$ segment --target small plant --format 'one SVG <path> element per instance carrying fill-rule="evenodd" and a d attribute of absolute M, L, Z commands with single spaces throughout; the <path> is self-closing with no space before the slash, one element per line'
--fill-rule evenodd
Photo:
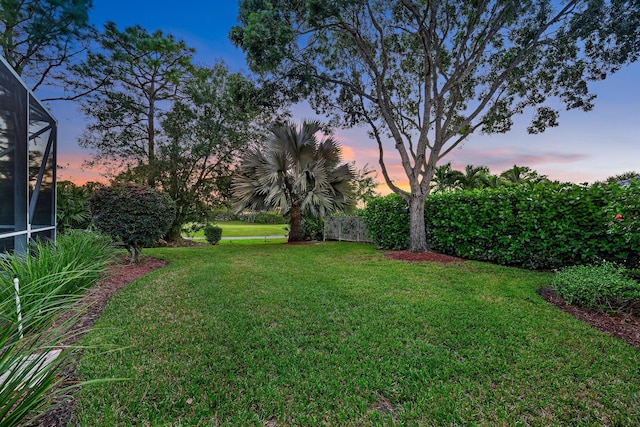
<path fill-rule="evenodd" d="M 606 262 L 600 265 L 588 265 L 568 267 L 561 270 L 556 274 L 552 283 L 557 293 L 565 299 L 568 304 L 573 304 L 591 308 L 597 308 L 607 311 L 630 312 L 638 310 L 640 302 L 640 284 L 627 274 L 627 270 L 612 263 Z"/>
<path fill-rule="evenodd" d="M 82 384 L 65 385 L 59 373 L 64 369 L 77 346 L 67 342 L 75 336 L 74 324 L 83 316 L 86 307 L 79 303 L 83 291 L 97 282 L 112 254 L 111 240 L 106 236 L 95 233 L 76 230 L 69 230 L 58 237 L 56 244 L 40 241 L 31 243 L 29 255 L 6 255 L 0 259 L 0 426 L 10 426 L 19 425 L 27 419 L 31 423 L 52 408 L 52 402 L 67 395 Z M 20 315 L 17 308 L 16 289 L 20 299 Z M 18 287 L 14 287 L 13 277 L 18 277 Z"/>
<path fill-rule="evenodd" d="M 222 235 L 222 228 L 216 225 L 212 224 L 208 224 L 204 229 L 205 237 L 208 243 L 212 245 L 216 245 L 221 239 Z"/>
<path fill-rule="evenodd" d="M 322 240 L 324 235 L 324 220 L 310 215 L 303 215 L 301 226 L 304 240 Z"/>
<path fill-rule="evenodd" d="M 30 247 L 31 256 L 9 255 L 0 259 L 0 272 L 6 272 L 6 275 L 0 275 L 0 301 L 11 300 L 13 293 L 12 278 L 18 276 L 22 292 L 22 306 L 26 311 L 39 304 L 43 294 L 47 293 L 50 305 L 58 304 L 66 306 L 66 301 L 72 295 L 79 295 L 98 281 L 106 266 L 112 260 L 113 250 L 110 237 L 98 233 L 75 230 L 70 230 L 58 236 L 56 243 L 41 241 L 31 242 Z M 0 310 L 0 316 L 10 317 L 12 312 L 5 313 Z"/>

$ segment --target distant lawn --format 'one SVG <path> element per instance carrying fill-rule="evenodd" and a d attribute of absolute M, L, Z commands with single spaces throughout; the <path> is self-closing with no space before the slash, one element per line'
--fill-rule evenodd
<path fill-rule="evenodd" d="M 261 224 L 249 223 L 241 221 L 219 221 L 214 223 L 223 229 L 222 238 L 233 237 L 268 236 L 276 235 L 284 236 L 288 233 L 286 229 L 287 225 L 285 224 Z M 190 238 L 196 240 L 205 240 L 203 231 L 199 231 L 191 237 L 185 235 L 184 237 Z"/>
<path fill-rule="evenodd" d="M 461 264 L 409 263 L 388 260 L 370 244 L 327 243 L 297 246 L 278 244 L 234 245 L 144 250 L 148 254 L 171 260 L 168 267 L 145 276 L 116 295 L 83 343 L 89 347 L 79 362 L 78 372 L 83 378 L 128 377 L 131 381 L 86 387 L 78 398 L 77 415 L 82 426 L 162 425 L 243 425 L 360 426 L 387 425 L 635 425 L 640 416 L 640 352 L 617 339 L 603 334 L 543 301 L 534 291 L 550 282 L 551 274 L 473 262 Z"/>

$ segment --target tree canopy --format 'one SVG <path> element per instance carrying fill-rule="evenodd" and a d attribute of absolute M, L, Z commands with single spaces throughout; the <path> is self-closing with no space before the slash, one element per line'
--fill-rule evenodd
<path fill-rule="evenodd" d="M 262 139 L 263 128 L 257 128 L 272 118 L 272 109 L 262 102 L 262 93 L 253 82 L 239 73 L 231 73 L 223 62 L 211 68 L 199 68 L 190 76 L 185 76 L 182 89 L 183 95 L 163 117 L 161 123 L 165 138 L 160 142 L 156 161 L 158 172 L 156 176 L 159 185 L 176 203 L 177 212 L 171 231 L 170 240 L 179 240 L 181 227 L 186 221 L 201 221 L 207 217 L 213 206 L 230 201 L 231 197 L 230 185 L 234 167 L 243 151 L 256 146 Z"/>
<path fill-rule="evenodd" d="M 93 29 L 89 22 L 88 12 L 92 6 L 92 0 L 0 0 L 0 45 L 1 53 L 18 74 L 27 82 L 33 92 L 44 84 L 60 83 L 60 74 L 72 58 L 84 49 L 88 41 L 92 39 Z"/>
<path fill-rule="evenodd" d="M 514 115 L 533 111 L 529 132 L 543 132 L 547 127 L 558 125 L 558 102 L 569 109 L 592 110 L 595 96 L 589 91 L 588 82 L 603 79 L 624 65 L 636 60 L 640 46 L 640 3 L 636 0 L 479 0 L 421 0 L 345 0 L 329 2 L 318 0 L 241 0 L 238 19 L 240 24 L 231 30 L 230 39 L 245 52 L 251 69 L 276 81 L 287 82 L 293 94 L 306 96 L 318 112 L 330 114 L 333 123 L 348 126 L 367 124 L 378 147 L 382 174 L 388 186 L 408 202 L 411 214 L 411 251 L 425 251 L 424 203 L 437 163 L 473 133 L 501 133 L 511 130 Z M 391 147 L 398 151 L 411 191 L 401 189 L 388 173 L 384 152 Z"/>
<path fill-rule="evenodd" d="M 108 22 L 98 39 L 100 46 L 89 52 L 85 61 L 72 67 L 76 78 L 77 91 L 87 90 L 92 92 L 82 101 L 82 110 L 90 121 L 80 142 L 81 146 L 96 150 L 96 160 L 111 160 L 128 167 L 146 166 L 147 181 L 152 187 L 155 183 L 155 164 L 157 145 L 156 141 L 161 113 L 167 110 L 178 97 L 181 80 L 193 70 L 191 61 L 194 50 L 181 41 L 158 30 L 150 33 L 140 26 L 132 26 L 120 31 L 113 22 Z"/>

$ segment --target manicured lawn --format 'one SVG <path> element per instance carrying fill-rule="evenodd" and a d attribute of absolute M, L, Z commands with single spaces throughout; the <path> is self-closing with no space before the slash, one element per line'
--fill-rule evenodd
<path fill-rule="evenodd" d="M 116 295 L 83 343 L 89 346 L 78 364 L 81 378 L 127 377 L 132 380 L 87 387 L 79 396 L 77 414 L 82 426 L 159 425 L 337 425 L 634 425 L 640 418 L 640 352 L 620 340 L 604 335 L 543 301 L 534 291 L 548 284 L 552 275 L 474 262 L 462 264 L 408 263 L 388 260 L 371 245 L 328 243 L 300 246 L 273 244 L 153 249 L 144 252 L 170 260 L 170 266 L 145 276 Z"/>
<path fill-rule="evenodd" d="M 270 236 L 274 235 L 285 236 L 287 233 L 286 224 L 257 224 L 240 221 L 219 221 L 214 223 L 223 229 L 222 238 L 233 237 L 260 236 Z M 199 231 L 193 235 L 192 239 L 197 240 L 204 240 L 204 231 Z"/>

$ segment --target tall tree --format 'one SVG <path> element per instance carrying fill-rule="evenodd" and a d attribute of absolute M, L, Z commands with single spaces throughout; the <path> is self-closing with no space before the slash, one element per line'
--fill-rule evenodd
<path fill-rule="evenodd" d="M 140 26 L 127 27 L 121 32 L 113 22 L 108 22 L 99 38 L 100 49 L 89 52 L 85 61 L 73 67 L 77 79 L 76 90 L 96 88 L 82 103 L 82 110 L 90 120 L 79 145 L 96 150 L 95 161 L 112 161 L 120 166 L 135 167 L 140 171 L 144 171 L 148 185 L 155 186 L 157 171 L 156 165 L 157 131 L 161 114 L 169 108 L 172 102 L 178 99 L 181 82 L 193 69 L 191 61 L 194 50 L 181 41 L 158 30 L 150 34 Z"/>
<path fill-rule="evenodd" d="M 351 181 L 355 175 L 348 163 L 341 164 L 341 150 L 336 140 L 330 136 L 318 141 L 317 135 L 322 129 L 320 122 L 304 122 L 300 128 L 291 123 L 273 126 L 265 150 L 255 149 L 248 150 L 243 157 L 232 185 L 234 194 L 238 200 L 235 206 L 238 211 L 248 208 L 258 210 L 268 208 L 277 209 L 286 215 L 290 215 L 289 242 L 302 241 L 301 222 L 302 214 L 318 217 L 323 217 L 331 212 L 343 210 L 351 204 Z"/>
<path fill-rule="evenodd" d="M 179 241 L 182 225 L 188 221 L 201 221 L 210 212 L 213 205 L 225 202 L 228 195 L 224 191 L 225 183 L 230 182 L 233 171 L 242 151 L 252 147 L 247 141 L 260 141 L 263 130 L 257 126 L 271 119 L 272 109 L 264 102 L 261 91 L 250 80 L 238 73 L 231 73 L 224 63 L 218 63 L 212 69 L 200 68 L 185 83 L 183 91 L 184 95 L 165 116 L 161 124 L 167 139 L 159 146 L 157 162 L 159 171 L 157 177 L 159 185 L 176 203 L 176 216 L 168 236 L 170 240 Z"/>
<path fill-rule="evenodd" d="M 255 71 L 287 82 L 298 93 L 303 92 L 319 112 L 332 114 L 333 122 L 348 126 L 367 123 L 379 149 L 379 161 L 386 184 L 407 201 L 410 211 L 411 251 L 427 250 L 424 214 L 424 204 L 438 162 L 475 132 L 496 133 L 510 131 L 513 116 L 533 108 L 535 112 L 529 131 L 538 133 L 558 124 L 558 113 L 546 101 L 556 97 L 569 108 L 592 109 L 594 97 L 589 91 L 587 82 L 602 79 L 638 57 L 640 46 L 640 1 L 632 0 L 347 0 L 328 2 L 320 0 L 240 0 L 239 24 L 230 31 L 230 39 L 246 53 L 249 66 Z M 385 156 L 387 140 L 398 151 L 411 191 L 401 189 L 388 173 Z"/>
<path fill-rule="evenodd" d="M 89 23 L 89 11 L 92 6 L 92 0 L 0 0 L 0 45 L 2 55 L 15 70 L 30 86 L 31 90 L 36 91 L 41 85 L 52 84 L 60 78 L 60 73 L 73 57 L 86 48 L 86 43 L 93 38 L 93 28 Z"/>

